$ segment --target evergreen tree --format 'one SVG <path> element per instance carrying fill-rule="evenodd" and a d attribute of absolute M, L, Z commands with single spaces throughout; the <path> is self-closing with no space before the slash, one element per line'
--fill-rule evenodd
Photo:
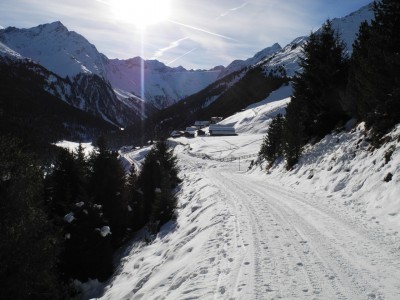
<path fill-rule="evenodd" d="M 342 104 L 349 115 L 361 118 L 365 120 L 368 119 L 369 113 L 373 111 L 376 104 L 375 98 L 364 98 L 363 93 L 370 94 L 372 93 L 371 86 L 371 80 L 374 74 L 368 74 L 367 67 L 368 69 L 368 51 L 365 44 L 369 38 L 370 32 L 368 23 L 365 21 L 361 23 L 357 37 L 353 44 L 353 52 L 350 61 L 347 90 L 346 91 L 346 96 Z"/>
<path fill-rule="evenodd" d="M 137 169 L 135 165 L 136 164 L 132 164 L 132 165 L 129 172 L 127 180 L 127 186 L 128 190 L 135 190 L 137 187 L 137 182 L 138 178 Z"/>
<path fill-rule="evenodd" d="M 50 191 L 50 198 L 51 206 L 50 206 L 55 217 L 63 218 L 69 211 L 70 207 L 76 203 L 84 191 L 83 180 L 76 164 L 73 154 L 67 150 L 62 149 L 58 158 L 56 161 L 52 176 L 48 178 L 48 188 Z"/>
<path fill-rule="evenodd" d="M 142 170 L 138 179 L 138 190 L 142 195 L 141 199 L 142 213 L 143 214 L 142 218 L 143 222 L 142 226 L 149 221 L 153 204 L 155 197 L 156 190 L 160 185 L 161 179 L 160 168 L 160 164 L 157 158 L 157 153 L 155 147 L 148 152 L 148 153 L 142 166 Z"/>
<path fill-rule="evenodd" d="M 271 164 L 279 157 L 283 154 L 283 127 L 284 119 L 281 114 L 278 114 L 272 121 L 269 127 L 260 149 L 259 155 L 267 160 Z"/>
<path fill-rule="evenodd" d="M 174 209 L 176 208 L 176 198 L 174 195 L 173 190 L 181 181 L 178 176 L 178 169 L 176 163 L 176 157 L 171 150 L 169 150 L 166 141 L 162 140 L 157 142 L 147 155 L 142 168 L 142 171 L 138 179 L 138 185 L 139 189 L 143 194 L 142 200 L 143 202 L 143 211 L 144 215 L 143 220 L 150 221 L 155 225 L 155 230 L 157 230 L 165 223 L 172 218 Z"/>
<path fill-rule="evenodd" d="M 306 139 L 313 137 L 321 137 L 333 129 L 337 122 L 343 119 L 345 115 L 340 103 L 341 95 L 345 88 L 347 81 L 348 60 L 345 54 L 345 46 L 333 29 L 329 19 L 322 27 L 320 33 L 312 33 L 304 47 L 300 59 L 301 73 L 297 73 L 293 81 L 293 97 L 292 102 L 301 102 L 303 107 L 302 121 L 305 131 Z"/>
<path fill-rule="evenodd" d="M 90 179 L 90 191 L 91 201 L 95 204 L 102 205 L 105 218 L 108 220 L 112 230 L 112 236 L 115 247 L 117 246 L 123 241 L 127 226 L 127 219 L 128 205 L 126 197 L 124 196 L 125 188 L 125 172 L 118 159 L 118 153 L 108 150 L 104 139 L 100 139 L 97 143 L 98 146 L 97 151 L 93 152 L 91 156 L 92 168 L 92 175 Z"/>
<path fill-rule="evenodd" d="M 44 204 L 43 187 L 43 174 L 30 155 L 21 151 L 21 145 L 16 141 L 10 138 L 0 137 L 0 265 L 0 278 L 2 286 L 0 290 L 0 299 L 57 299 L 63 296 L 63 288 L 59 285 L 56 265 L 60 240 L 56 231 L 47 218 Z"/>
<path fill-rule="evenodd" d="M 157 231 L 166 223 L 174 218 L 174 211 L 176 207 L 177 203 L 177 199 L 174 192 L 172 188 L 172 179 L 169 173 L 165 168 L 161 168 L 161 179 L 160 186 L 156 189 L 155 198 L 153 202 L 152 209 L 150 217 L 150 221 L 154 226 Z"/>
<path fill-rule="evenodd" d="M 65 239 L 65 248 L 62 254 L 61 269 L 65 280 L 71 279 L 78 279 L 84 282 L 90 279 L 99 279 L 101 282 L 111 276 L 113 271 L 112 258 L 113 253 L 112 238 L 112 232 L 106 235 L 106 231 L 102 233 L 101 229 L 108 225 L 103 216 L 103 210 L 101 206 L 86 202 L 71 207 L 70 218 L 64 220 L 63 228 Z"/>
<path fill-rule="evenodd" d="M 400 50 L 400 38 L 398 33 L 400 29 L 400 2 L 393 0 L 383 0 L 378 2 L 374 2 L 374 8 L 375 18 L 370 25 L 364 22 L 360 28 L 358 37 L 353 46 L 353 53 L 351 63 L 351 69 L 348 88 L 348 96 L 350 100 L 354 101 L 357 114 L 366 121 L 368 126 L 372 126 L 377 133 L 383 134 L 395 124 L 400 121 L 400 90 L 399 86 L 400 82 L 398 72 L 400 65 L 400 58 L 398 54 Z"/>
<path fill-rule="evenodd" d="M 293 82 L 293 94 L 292 99 L 287 108 L 286 118 L 284 131 L 285 141 L 285 155 L 289 169 L 296 163 L 301 153 L 301 147 L 312 138 L 320 138 L 332 130 L 337 123 L 343 120 L 347 117 L 341 104 L 347 82 L 348 64 L 348 60 L 345 54 L 345 46 L 333 29 L 331 21 L 327 20 L 319 33 L 312 33 L 303 48 L 300 60 L 300 65 L 303 71 L 296 73 Z"/>
<path fill-rule="evenodd" d="M 73 154 L 77 168 L 78 174 L 81 180 L 86 185 L 91 172 L 90 167 L 89 161 L 84 151 L 84 149 L 81 143 L 80 143 L 77 149 L 73 153 Z"/>
<path fill-rule="evenodd" d="M 113 250 L 112 241 L 114 232 L 110 235 L 102 237 L 100 229 L 106 226 L 110 226 L 110 216 L 105 214 L 104 203 L 94 202 L 98 199 L 92 190 L 107 189 L 107 179 L 94 182 L 93 179 L 95 175 L 101 178 L 99 169 L 101 164 L 97 156 L 101 156 L 105 161 L 108 154 L 107 150 L 102 146 L 98 152 L 94 152 L 90 161 L 85 156 L 83 146 L 79 145 L 78 149 L 72 153 L 66 150 L 62 150 L 53 171 L 47 178 L 48 205 L 51 209 L 53 219 L 64 235 L 63 249 L 60 259 L 60 271 L 64 280 L 77 279 L 84 281 L 94 277 L 102 281 L 112 274 L 112 256 Z"/>
<path fill-rule="evenodd" d="M 128 205 L 128 223 L 131 229 L 135 230 L 139 229 L 145 225 L 146 221 L 144 215 L 144 203 L 142 195 L 139 191 L 138 182 L 138 178 L 137 169 L 134 164 L 133 164 L 130 170 L 127 180 L 127 195 L 128 201 L 127 199 Z"/>
<path fill-rule="evenodd" d="M 301 155 L 302 148 L 306 141 L 305 139 L 304 128 L 303 122 L 305 113 L 304 114 L 305 107 L 301 106 L 301 102 L 291 102 L 291 105 L 288 105 L 286 109 L 286 115 L 285 120 L 283 126 L 283 137 L 284 135 L 283 148 L 284 156 L 286 160 L 286 167 L 289 171 L 297 162 Z"/>

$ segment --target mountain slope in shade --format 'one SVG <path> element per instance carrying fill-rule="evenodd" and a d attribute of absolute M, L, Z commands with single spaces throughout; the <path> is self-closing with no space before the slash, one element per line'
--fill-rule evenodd
<path fill-rule="evenodd" d="M 22 76 L 37 77 L 41 79 L 33 82 L 36 89 L 41 89 L 45 92 L 74 107 L 90 114 L 101 118 L 109 123 L 119 127 L 128 125 L 140 119 L 139 111 L 145 112 L 143 101 L 140 99 L 126 97 L 124 101 L 120 101 L 110 85 L 110 84 L 97 75 L 88 73 L 80 73 L 76 76 L 72 78 L 63 78 L 31 60 L 25 58 L 6 47 L 3 47 L 0 43 L 0 68 L 4 70 L 12 68 L 18 69 L 18 74 L 26 74 Z M 12 78 L 16 78 L 15 74 L 9 72 L 2 75 Z M 10 85 L 4 85 L 3 90 L 11 89 Z"/>
<path fill-rule="evenodd" d="M 66 139 L 80 141 L 91 140 L 102 134 L 119 129 L 100 118 L 72 106 L 66 100 L 56 95 L 60 93 L 73 94 L 69 83 L 43 67 L 30 61 L 9 61 L 5 63 L 6 58 L 0 56 L 0 80 L 2 87 L 0 91 L 0 135 L 11 135 L 19 138 L 43 159 L 48 160 L 51 155 L 49 143 L 53 143 L 61 139 Z"/>

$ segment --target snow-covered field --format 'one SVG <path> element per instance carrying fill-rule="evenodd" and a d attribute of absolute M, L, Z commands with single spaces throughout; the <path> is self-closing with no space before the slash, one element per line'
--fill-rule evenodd
<path fill-rule="evenodd" d="M 60 141 L 55 144 L 57 146 L 68 150 L 71 152 L 78 150 L 79 144 L 80 143 L 68 141 L 63 140 L 65 141 Z M 92 143 L 81 143 L 82 146 L 84 150 L 85 155 L 87 156 L 91 155 L 90 154 L 94 149 Z"/>
<path fill-rule="evenodd" d="M 234 124 L 240 134 L 236 137 L 199 137 L 192 139 L 180 138 L 173 141 L 184 181 L 178 194 L 179 204 L 177 221 L 164 226 L 161 233 L 149 243 L 135 242 L 128 248 L 115 275 L 105 286 L 101 299 L 349 299 L 400 299 L 400 176 L 400 152 L 397 146 L 400 134 L 400 127 L 393 131 L 391 140 L 380 149 L 372 151 L 361 124 L 334 135 L 330 135 L 312 147 L 307 148 L 301 161 L 291 172 L 286 171 L 283 162 L 275 164 L 267 175 L 265 162 L 248 169 L 251 160 L 255 160 L 270 118 L 283 109 L 288 99 L 252 107 L 229 118 L 225 123 Z M 219 158 L 249 156 L 250 158 L 225 162 Z M 389 172 L 393 175 L 391 182 L 383 181 Z M 125 155 L 143 157 L 134 151 Z M 385 159 L 391 151 L 387 164 Z"/>

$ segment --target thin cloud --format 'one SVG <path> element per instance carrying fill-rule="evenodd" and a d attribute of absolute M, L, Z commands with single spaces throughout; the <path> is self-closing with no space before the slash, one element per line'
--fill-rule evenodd
<path fill-rule="evenodd" d="M 160 49 L 155 53 L 153 58 L 151 59 L 156 59 L 162 56 L 167 51 L 175 48 L 179 46 L 181 42 L 185 41 L 185 40 L 189 39 L 189 37 L 186 37 L 179 39 L 170 43 L 167 47 Z"/>
<path fill-rule="evenodd" d="M 95 0 L 98 2 L 103 4 L 110 5 L 110 2 L 109 1 L 101 0 Z"/>
<path fill-rule="evenodd" d="M 225 39 L 234 41 L 236 40 L 232 38 L 227 36 L 212 32 L 198 27 L 196 27 L 189 25 L 178 22 L 171 20 L 167 20 L 170 22 L 174 24 L 180 25 L 180 26 L 184 27 L 198 31 L 202 32 L 215 36 Z"/>
<path fill-rule="evenodd" d="M 220 14 L 216 19 L 217 20 L 218 20 L 228 15 L 232 12 L 236 11 L 243 8 L 248 5 L 248 2 L 244 2 L 243 4 L 237 7 L 232 8 Z"/>
<path fill-rule="evenodd" d="M 0 1 L 0 25 L 13 26 L 20 28 L 27 28 L 59 20 L 70 30 L 76 31 L 96 46 L 98 50 L 111 58 L 125 59 L 140 55 L 147 59 L 147 57 L 158 56 L 162 62 L 169 62 L 171 67 L 180 64 L 186 68 L 208 68 L 222 64 L 226 65 L 235 59 L 247 59 L 262 49 L 277 42 L 283 46 L 299 36 L 308 35 L 312 29 L 316 29 L 329 17 L 340 17 L 370 2 L 370 0 L 306 0 L 302 1 L 292 0 L 222 0 L 218 1 L 212 0 L 193 1 L 177 0 L 172 1 L 170 21 L 158 23 L 147 28 L 144 35 L 134 26 L 129 26 L 110 15 L 110 5 L 114 0 L 71 0 L 65 1 L 43 0 L 22 0 Z M 175 46 L 174 41 L 181 44 Z M 181 39 L 188 36 L 188 40 Z"/>

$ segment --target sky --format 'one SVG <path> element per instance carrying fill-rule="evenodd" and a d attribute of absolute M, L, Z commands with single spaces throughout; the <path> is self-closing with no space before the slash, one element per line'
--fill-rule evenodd
<path fill-rule="evenodd" d="M 98 51 L 110 58 L 125 59 L 140 56 L 146 59 L 156 59 L 172 67 L 182 66 L 188 69 L 209 69 L 220 64 L 226 66 L 235 59 L 248 59 L 259 51 L 277 42 L 283 47 L 297 37 L 307 35 L 312 31 L 318 29 L 325 20 L 344 16 L 371 2 L 370 0 L 254 0 L 85 0 L 0 0 L 0 28 L 11 26 L 19 28 L 28 28 L 60 20 L 69 30 L 78 32 L 95 45 Z"/>

